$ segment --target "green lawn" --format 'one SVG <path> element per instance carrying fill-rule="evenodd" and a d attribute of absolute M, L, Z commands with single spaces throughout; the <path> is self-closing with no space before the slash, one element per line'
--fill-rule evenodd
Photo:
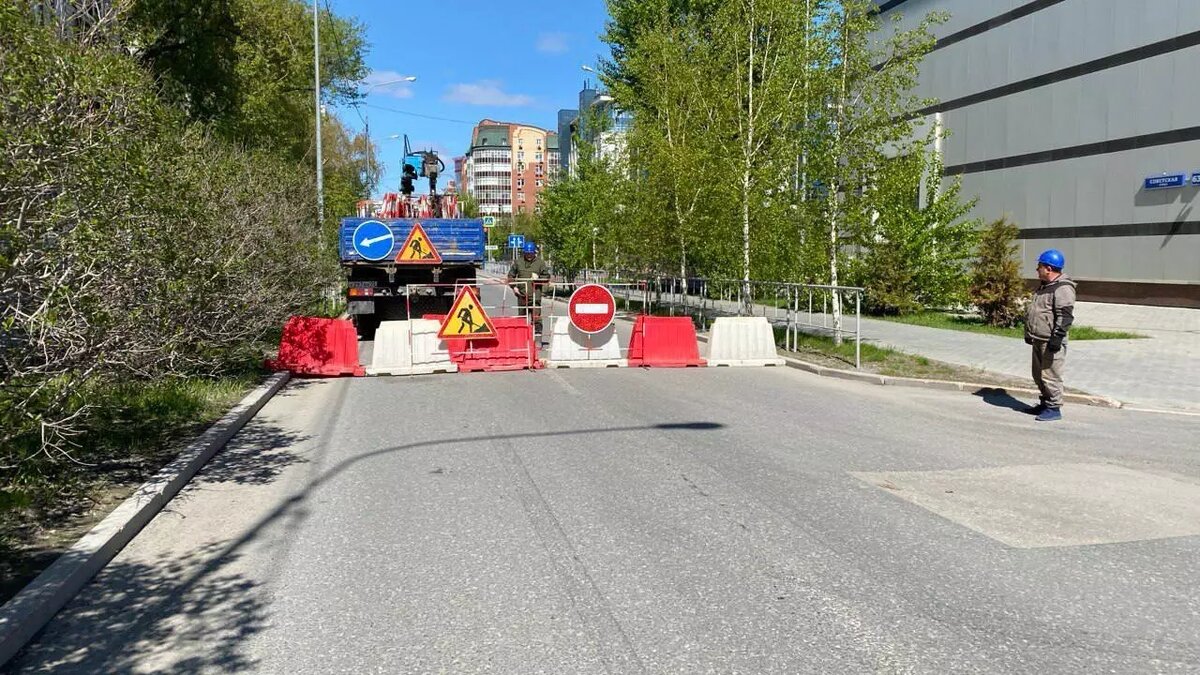
<path fill-rule="evenodd" d="M 980 316 L 965 316 L 941 312 L 929 311 L 913 315 L 872 317 L 890 321 L 928 327 L 999 335 L 1023 340 L 1023 326 L 1001 328 L 986 325 Z M 1118 331 L 1108 331 L 1075 324 L 1070 330 L 1070 340 L 1138 339 L 1146 337 L 1140 334 Z"/>
<path fill-rule="evenodd" d="M 11 597 L 140 484 L 174 457 L 184 443 L 219 418 L 258 382 L 257 373 L 223 379 L 162 379 L 151 381 L 131 381 L 101 386 L 78 385 L 78 401 L 94 407 L 69 451 L 76 461 L 42 461 L 43 470 L 5 474 L 0 481 L 0 603 Z M 36 439 L 23 439 L 28 446 L 29 466 L 36 460 Z"/>
<path fill-rule="evenodd" d="M 1026 382 L 976 369 L 941 362 L 921 356 L 863 343 L 861 347 L 861 370 L 886 376 L 966 382 L 1004 386 L 1029 386 Z M 831 337 L 799 334 L 799 343 L 793 353 L 799 359 L 828 367 L 851 370 L 855 363 L 855 345 L 853 339 L 846 339 L 838 346 Z M 776 342 L 782 347 L 785 341 L 783 328 L 776 328 Z"/>

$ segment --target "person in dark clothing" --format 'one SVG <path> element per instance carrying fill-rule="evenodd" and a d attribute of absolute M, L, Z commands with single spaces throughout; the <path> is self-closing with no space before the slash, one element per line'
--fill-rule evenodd
<path fill-rule="evenodd" d="M 1035 292 L 1027 310 L 1025 325 L 1025 341 L 1032 346 L 1032 375 L 1040 393 L 1040 404 L 1025 411 L 1037 415 L 1037 421 L 1056 421 L 1062 419 L 1063 378 L 1069 330 L 1074 320 L 1074 312 L 1076 283 L 1064 274 L 1065 258 L 1061 251 L 1050 249 L 1039 255 L 1037 271 L 1041 284 Z"/>

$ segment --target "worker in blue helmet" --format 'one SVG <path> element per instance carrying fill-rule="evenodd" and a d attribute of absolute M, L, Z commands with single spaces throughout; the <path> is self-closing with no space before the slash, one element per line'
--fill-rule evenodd
<path fill-rule="evenodd" d="M 1069 330 L 1073 322 L 1076 293 L 1076 283 L 1065 275 L 1066 260 L 1062 252 L 1056 249 L 1048 249 L 1040 255 L 1037 262 L 1037 272 L 1040 283 L 1028 306 L 1025 323 L 1025 341 L 1032 346 L 1032 376 L 1040 391 L 1040 403 L 1026 411 L 1036 415 L 1038 421 L 1056 421 L 1062 419 L 1063 377 Z"/>
<path fill-rule="evenodd" d="M 535 333 L 540 339 L 541 331 L 541 306 L 543 289 L 550 280 L 550 268 L 539 255 L 536 243 L 532 241 L 525 241 L 521 248 L 521 256 L 515 260 L 509 271 L 507 281 L 514 288 L 524 316 L 528 316 L 533 324 Z"/>

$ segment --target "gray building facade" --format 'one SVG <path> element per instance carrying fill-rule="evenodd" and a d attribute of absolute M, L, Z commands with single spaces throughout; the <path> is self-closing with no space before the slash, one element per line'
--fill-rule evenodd
<path fill-rule="evenodd" d="M 1024 275 L 1032 280 L 1038 252 L 1055 246 L 1067 254 L 1069 274 L 1080 281 L 1080 299 L 1200 307 L 1200 0 L 889 0 L 878 5 L 885 19 L 900 13 L 902 28 L 912 27 L 929 12 L 948 11 L 951 20 L 935 29 L 938 44 L 923 65 L 917 94 L 938 99 L 938 104 L 923 112 L 931 125 L 938 120 L 951 134 L 941 145 L 946 177 L 961 176 L 965 195 L 979 196 L 975 215 L 990 220 L 1006 215 L 1019 226 Z"/>

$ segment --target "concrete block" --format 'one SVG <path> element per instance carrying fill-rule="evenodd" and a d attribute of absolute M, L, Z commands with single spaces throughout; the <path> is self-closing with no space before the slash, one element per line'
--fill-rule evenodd
<path fill-rule="evenodd" d="M 626 367 L 629 363 L 622 356 L 615 326 L 611 326 L 602 332 L 589 335 L 578 330 L 571 323 L 569 317 L 555 317 L 550 342 L 549 357 L 546 365 L 550 368 L 587 368 Z"/>
<path fill-rule="evenodd" d="M 719 317 L 712 323 L 708 362 L 709 367 L 728 366 L 785 366 L 785 360 L 778 355 L 772 328 L 766 317 Z"/>
<path fill-rule="evenodd" d="M 436 337 L 440 327 L 438 321 L 427 319 L 382 322 L 376 332 L 372 364 L 367 370 L 368 375 L 403 375 L 426 374 L 441 372 L 457 372 L 457 366 L 452 362 L 449 350 L 444 341 Z"/>

